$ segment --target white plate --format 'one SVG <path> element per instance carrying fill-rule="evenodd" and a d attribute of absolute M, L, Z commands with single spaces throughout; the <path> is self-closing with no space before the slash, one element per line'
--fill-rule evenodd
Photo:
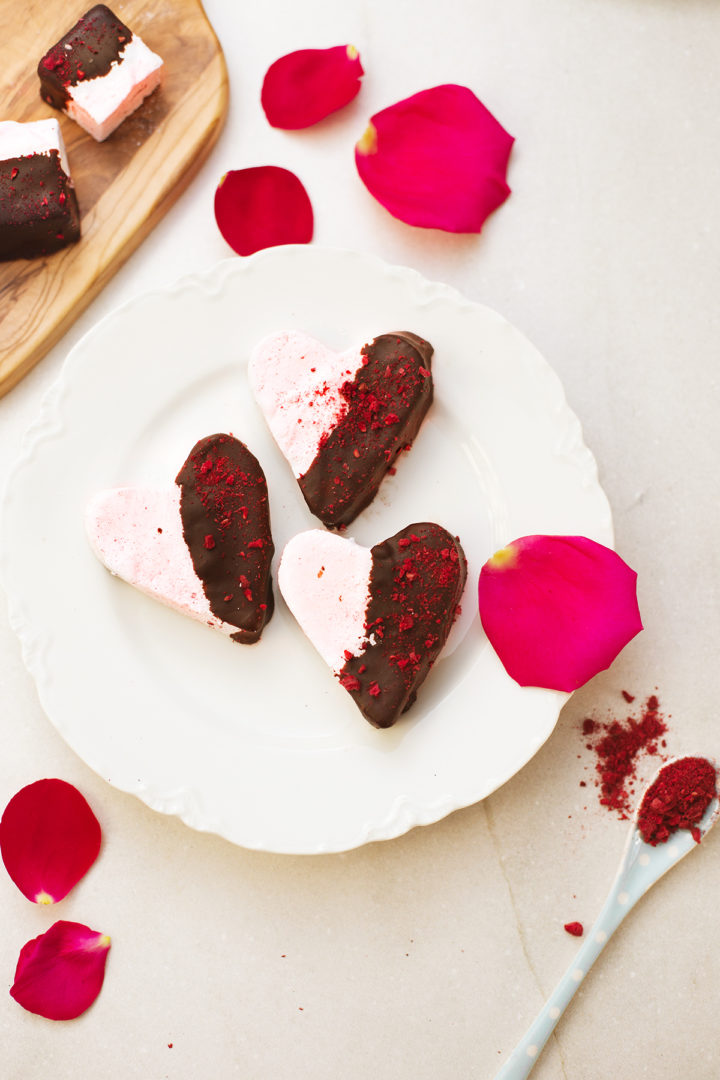
<path fill-rule="evenodd" d="M 339 851 L 404 832 L 485 797 L 526 763 L 551 733 L 567 694 L 519 687 L 505 673 L 478 622 L 475 589 L 480 566 L 495 549 L 517 536 L 537 532 L 582 534 L 611 545 L 611 515 L 592 460 L 556 375 L 533 347 L 499 315 L 408 269 L 390 267 L 370 256 L 310 247 L 287 247 L 221 263 L 212 270 L 135 299 L 104 319 L 73 348 L 12 473 L 5 498 L 0 559 L 15 628 L 47 714 L 74 750 L 108 782 L 187 822 L 250 848 L 289 853 Z M 347 531 L 369 546 L 415 520 L 436 520 L 460 536 L 470 564 L 463 614 L 413 709 L 391 729 L 379 732 L 367 724 L 294 622 L 276 589 L 277 609 L 259 644 L 245 647 L 148 599 L 104 570 L 88 549 L 82 524 L 85 501 L 97 489 L 119 485 L 169 485 L 198 437 L 228 430 L 250 445 L 267 474 L 276 551 L 297 531 L 316 526 L 248 391 L 246 364 L 251 347 L 264 335 L 283 328 L 302 328 L 337 350 L 362 343 L 384 331 L 411 329 L 434 344 L 435 401 L 410 453 L 401 455 L 396 475 L 385 480 L 374 502 Z"/>

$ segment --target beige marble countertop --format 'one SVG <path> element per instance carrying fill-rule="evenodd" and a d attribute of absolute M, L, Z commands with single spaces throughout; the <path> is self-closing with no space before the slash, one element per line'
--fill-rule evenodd
<path fill-rule="evenodd" d="M 562 930 L 569 919 L 589 925 L 600 910 L 623 846 L 627 827 L 599 805 L 591 781 L 594 762 L 579 733 L 584 716 L 627 715 L 622 689 L 643 698 L 656 691 L 669 722 L 668 750 L 719 755 L 720 527 L 719 413 L 720 133 L 720 8 L 706 0 L 504 0 L 415 0 L 249 4 L 210 0 L 205 5 L 229 59 L 231 106 L 227 126 L 208 163 L 185 195 L 53 352 L 0 405 L 0 454 L 2 481 L 68 350 L 101 316 L 134 295 L 211 264 L 229 254 L 213 223 L 212 193 L 226 169 L 272 162 L 296 170 L 309 189 L 316 211 L 316 243 L 373 252 L 392 263 L 409 265 L 500 311 L 535 343 L 558 372 L 594 455 L 614 512 L 618 550 L 637 571 L 645 628 L 608 671 L 573 696 L 548 741 L 525 769 L 484 802 L 397 839 L 334 856 L 284 857 L 242 850 L 159 814 L 107 785 L 66 747 L 40 707 L 0 594 L 0 805 L 24 784 L 43 776 L 62 776 L 84 791 L 101 821 L 105 843 L 96 866 L 57 910 L 57 917 L 85 922 L 113 937 L 105 985 L 93 1009 L 73 1023 L 52 1023 L 26 1013 L 0 991 L 2 1080 L 225 1080 L 448 1080 L 492 1078 L 573 956 L 578 942 Z M 539 1080 L 717 1079 L 720 1073 L 717 1027 L 720 992 L 720 833 L 664 878 L 630 915 L 584 982 L 532 1075 Z M 471 86 L 517 139 L 509 171 L 513 195 L 478 238 L 429 233 L 394 222 L 369 196 L 356 177 L 351 150 L 372 112 L 417 90 L 450 80 Z M 269 62 L 290 49 L 350 41 L 359 47 L 367 75 L 361 94 L 345 113 L 315 131 L 294 135 L 269 130 L 258 104 L 259 86 Z M 0 872 L 0 989 L 10 986 L 19 948 L 50 923 Z"/>

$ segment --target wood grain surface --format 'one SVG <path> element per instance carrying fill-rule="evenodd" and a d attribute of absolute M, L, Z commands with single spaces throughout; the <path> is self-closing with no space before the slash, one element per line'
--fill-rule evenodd
<path fill-rule="evenodd" d="M 82 237 L 78 243 L 46 257 L 0 263 L 0 396 L 13 387 L 51 348 L 170 207 L 196 173 L 220 133 L 227 109 L 228 87 L 224 56 L 199 0 L 118 0 L 110 5 L 117 15 L 165 60 L 164 84 L 103 143 L 97 143 L 72 121 L 41 100 L 36 69 L 39 59 L 93 3 L 81 1 L 76 9 L 65 0 L 0 0 L 0 71 L 2 106 L 0 119 L 25 121 L 56 117 L 60 122 L 81 211 Z"/>

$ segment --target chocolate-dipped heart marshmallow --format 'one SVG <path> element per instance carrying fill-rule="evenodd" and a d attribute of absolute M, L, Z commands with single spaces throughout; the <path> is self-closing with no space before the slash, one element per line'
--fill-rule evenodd
<path fill-rule="evenodd" d="M 278 572 L 278 586 L 296 620 L 367 719 L 377 727 L 389 727 L 414 702 L 417 691 L 443 647 L 456 616 L 467 573 L 466 562 L 459 540 L 434 522 L 414 523 L 369 550 L 352 540 L 319 529 L 297 534 L 284 548 Z"/>
<path fill-rule="evenodd" d="M 243 443 L 229 435 L 217 434 L 198 441 L 178 474 L 173 488 L 157 490 L 127 487 L 101 491 L 92 498 L 86 511 L 86 528 L 93 551 L 109 570 L 142 591 L 178 611 L 219 630 L 241 643 L 255 643 L 274 610 L 270 566 L 273 553 L 266 480 L 258 461 Z"/>
<path fill-rule="evenodd" d="M 410 332 L 385 333 L 362 347 L 337 354 L 303 332 L 291 331 L 271 335 L 254 348 L 249 367 L 250 384 L 276 441 L 289 462 L 310 510 L 328 527 L 347 525 L 372 501 L 383 478 L 399 452 L 411 444 L 432 401 L 433 387 L 430 366 L 433 348 L 427 341 Z"/>

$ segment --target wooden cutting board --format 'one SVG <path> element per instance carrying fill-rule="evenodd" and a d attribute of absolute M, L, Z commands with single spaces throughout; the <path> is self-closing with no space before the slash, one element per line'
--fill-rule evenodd
<path fill-rule="evenodd" d="M 165 83 L 103 143 L 94 142 L 80 127 L 41 100 L 36 69 L 39 59 L 92 5 L 92 0 L 79 0 L 77 7 L 65 0 L 0 0 L 0 119 L 25 121 L 56 117 L 60 122 L 81 212 L 82 238 L 78 243 L 47 257 L 0 263 L 0 396 L 13 387 L 51 348 L 162 217 L 195 175 L 220 133 L 227 109 L 228 87 L 224 56 L 199 0 L 110 0 L 109 7 L 165 61 Z"/>

